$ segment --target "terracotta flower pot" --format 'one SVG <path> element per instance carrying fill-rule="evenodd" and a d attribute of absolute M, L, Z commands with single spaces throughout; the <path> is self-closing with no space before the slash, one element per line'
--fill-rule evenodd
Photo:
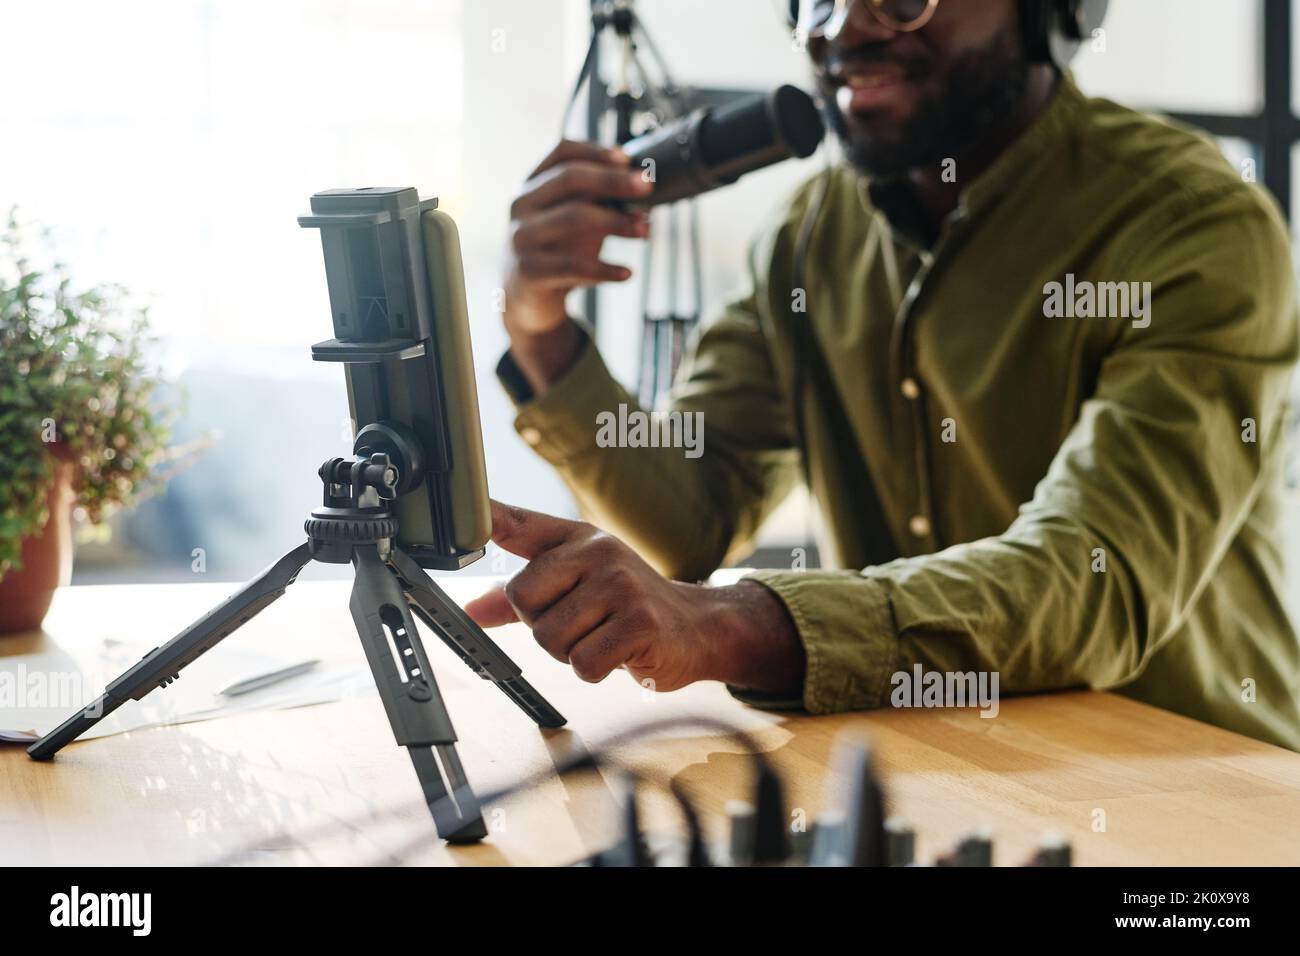
<path fill-rule="evenodd" d="M 56 459 L 48 493 L 48 519 L 44 527 L 23 539 L 21 553 L 22 571 L 9 570 L 0 580 L 0 634 L 39 629 L 52 601 L 56 588 L 70 582 L 73 557 L 72 528 L 72 508 L 75 498 L 72 482 L 73 462 Z"/>

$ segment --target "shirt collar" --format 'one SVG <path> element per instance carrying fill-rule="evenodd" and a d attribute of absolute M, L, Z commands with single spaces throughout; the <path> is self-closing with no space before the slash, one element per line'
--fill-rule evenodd
<path fill-rule="evenodd" d="M 1085 99 L 1068 71 L 1063 73 L 1047 109 L 983 172 L 961 190 L 955 215 L 964 216 L 980 212 L 1009 190 L 1020 178 L 1019 174 L 1034 160 L 1059 144 L 1082 108 Z M 867 211 L 880 211 L 893 230 L 923 249 L 931 248 L 940 236 L 931 227 L 909 185 L 902 179 L 874 180 L 861 175 L 857 183 L 860 200 Z"/>

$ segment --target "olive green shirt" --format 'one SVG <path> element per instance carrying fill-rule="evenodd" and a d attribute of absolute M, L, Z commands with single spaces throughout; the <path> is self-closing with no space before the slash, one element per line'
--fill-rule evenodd
<path fill-rule="evenodd" d="M 666 574 L 692 581 L 745 556 L 762 522 L 798 482 L 806 479 L 829 529 L 822 555 L 835 570 L 765 570 L 752 575 L 785 602 L 807 653 L 802 705 L 812 713 L 889 706 L 896 671 L 997 672 L 1001 694 L 1084 686 L 1107 689 L 1293 749 L 1300 749 L 1300 644 L 1283 604 L 1282 525 L 1284 416 L 1298 346 L 1294 280 L 1286 229 L 1270 199 L 1228 165 L 1213 142 L 1182 127 L 1083 95 L 1066 76 L 1047 111 L 984 173 L 968 185 L 937 237 L 916 226 L 905 187 L 861 181 L 847 166 L 829 169 L 806 184 L 751 255 L 752 289 L 704 329 L 684 363 L 671 396 L 671 411 L 702 413 L 703 453 L 691 458 L 679 447 L 600 447 L 596 416 L 635 404 L 590 346 L 540 400 L 531 400 L 508 356 L 498 371 L 518 403 L 517 429 L 565 478 L 588 517 L 630 543 Z"/>

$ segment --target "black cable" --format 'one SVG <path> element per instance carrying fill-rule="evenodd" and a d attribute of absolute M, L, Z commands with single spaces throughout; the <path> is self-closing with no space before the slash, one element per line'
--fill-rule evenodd
<path fill-rule="evenodd" d="M 551 778 L 561 778 L 570 773 L 585 769 L 597 769 L 602 759 L 606 766 L 619 767 L 619 760 L 603 755 L 605 751 L 634 742 L 652 734 L 685 727 L 701 727 L 715 729 L 742 746 L 758 765 L 759 773 L 774 773 L 770 760 L 748 733 L 724 721 L 705 716 L 668 718 L 644 724 L 610 740 L 560 765 L 533 774 L 476 798 L 477 807 L 481 807 L 504 800 Z M 289 839 L 302 840 L 340 828 L 355 829 L 355 825 L 375 818 L 376 810 L 366 814 L 343 818 L 293 833 L 276 833 L 244 845 L 202 865 L 207 866 L 231 865 L 271 844 Z M 419 838 L 386 855 L 392 862 L 397 863 L 429 840 L 429 834 L 423 833 Z M 683 815 L 693 844 L 703 844 L 693 804 L 688 811 L 683 807 Z M 389 807 L 388 814 L 430 806 L 422 800 L 409 800 Z M 454 801 L 450 794 L 433 805 Z M 683 790 L 677 799 L 690 805 Z"/>
<path fill-rule="evenodd" d="M 688 830 L 688 848 L 686 866 L 691 867 L 705 867 L 713 865 L 709 856 L 694 805 L 677 779 L 672 777 L 667 785 L 677 801 Z"/>
<path fill-rule="evenodd" d="M 661 84 L 667 96 L 680 101 L 681 89 L 673 78 L 662 55 L 650 34 L 645 30 L 640 18 L 634 15 L 633 26 L 634 31 L 644 43 L 645 47 L 655 61 L 663 79 Z"/>
<path fill-rule="evenodd" d="M 637 385 L 638 400 L 644 410 L 653 410 L 655 398 L 657 367 L 657 345 L 658 325 L 651 313 L 651 278 L 655 261 L 654 251 L 658 244 L 656 240 L 657 230 L 652 229 L 651 236 L 646 239 L 642 259 L 640 299 L 643 322 L 642 345 L 638 370 L 639 378 Z M 652 209 L 649 214 L 652 218 L 657 212 Z"/>
<path fill-rule="evenodd" d="M 627 764 L 597 752 L 592 752 L 568 766 L 541 774 L 540 779 L 531 778 L 487 794 L 477 802 L 480 807 L 504 801 L 552 776 L 560 778 L 572 773 L 593 772 L 597 770 L 616 770 L 639 784 L 653 784 L 669 793 L 677 804 L 688 833 L 688 859 L 707 858 L 698 815 L 686 792 L 673 781 L 665 781 L 656 775 L 639 771 Z M 384 855 L 387 865 L 399 865 L 412 853 L 426 846 L 429 837 L 425 834 Z M 693 865 L 709 865 L 704 863 Z"/>
<path fill-rule="evenodd" d="M 675 343 L 676 321 L 678 314 L 679 276 L 681 269 L 681 216 L 680 203 L 673 203 L 669 209 L 668 252 L 667 307 L 660 325 L 659 338 L 662 344 L 656 351 L 656 364 L 654 394 L 654 406 L 658 405 L 660 397 L 666 394 L 670 387 L 675 367 Z"/>
<path fill-rule="evenodd" d="M 693 323 L 698 321 L 702 314 L 703 304 L 702 257 L 700 247 L 700 233 L 697 201 L 691 200 L 689 204 L 691 257 L 693 272 L 693 292 L 694 306 L 691 312 Z"/>
<path fill-rule="evenodd" d="M 583 85 L 591 71 L 592 63 L 600 40 L 601 28 L 593 17 L 593 26 L 591 36 L 577 80 L 563 114 L 561 124 L 561 139 L 565 138 L 574 107 L 581 93 Z"/>

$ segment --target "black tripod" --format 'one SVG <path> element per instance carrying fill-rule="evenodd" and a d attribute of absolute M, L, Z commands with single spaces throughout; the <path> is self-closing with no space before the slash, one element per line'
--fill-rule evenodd
<path fill-rule="evenodd" d="M 181 670 L 281 596 L 309 561 L 354 565 L 355 579 L 349 607 L 397 743 L 407 748 L 440 837 L 452 842 L 474 842 L 487 835 L 484 821 L 454 746 L 457 739 L 411 615 L 419 618 L 482 678 L 492 681 L 541 727 L 561 727 L 566 719 L 525 681 L 519 668 L 431 579 L 415 560 L 395 545 L 399 523 L 387 503 L 395 498 L 406 462 L 392 460 L 386 452 L 353 459 L 331 459 L 319 469 L 324 486 L 324 506 L 312 512 L 305 524 L 308 541 L 289 552 L 232 596 L 109 684 L 101 697 L 28 748 L 31 758 L 45 760 L 130 699 L 138 700 L 177 679 Z"/>
<path fill-rule="evenodd" d="M 592 0 L 590 42 L 561 123 L 561 137 L 567 133 L 572 115 L 585 84 L 588 90 L 588 136 L 597 140 L 602 118 L 613 114 L 615 143 L 622 145 L 690 112 L 691 95 L 674 80 L 665 60 L 634 7 L 633 0 Z M 682 202 L 673 204 L 660 219 L 668 218 L 662 252 L 666 265 L 667 283 L 660 282 L 652 270 L 660 257 L 655 250 L 659 228 L 646 243 L 640 276 L 643 325 L 636 395 L 643 408 L 652 409 L 670 388 L 687 341 L 698 322 L 702 307 L 700 232 L 696 203 L 685 199 L 684 225 L 679 214 Z M 601 39 L 613 33 L 619 55 L 614 81 L 606 88 L 601 78 Z M 595 326 L 597 295 L 595 288 L 586 291 L 586 316 Z M 652 312 L 651 290 L 663 287 L 664 311 Z M 688 276 L 693 295 L 683 307 L 681 292 Z"/>

